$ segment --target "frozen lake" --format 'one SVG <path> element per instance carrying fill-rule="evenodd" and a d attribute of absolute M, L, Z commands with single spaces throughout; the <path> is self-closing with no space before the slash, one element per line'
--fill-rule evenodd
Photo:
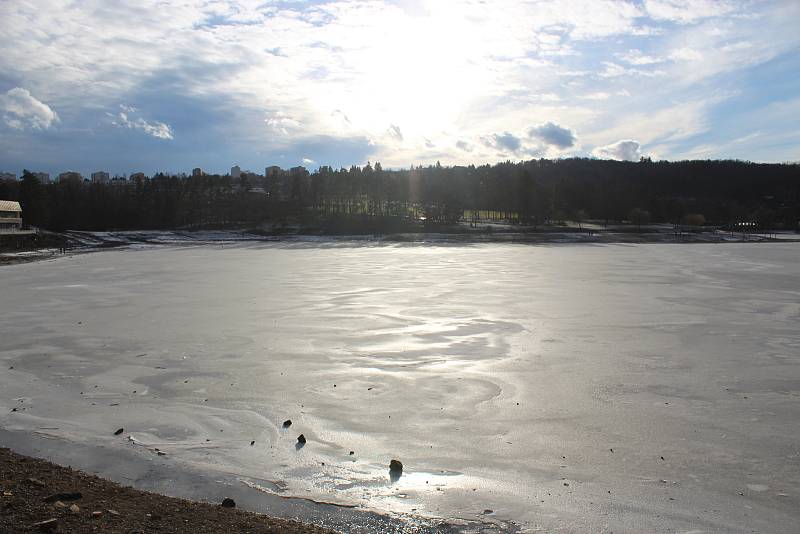
<path fill-rule="evenodd" d="M 795 532 L 800 518 L 800 252 L 797 244 L 651 245 L 375 245 L 341 242 L 314 244 L 245 244 L 110 251 L 0 268 L 0 427 L 128 452 L 211 473 L 224 473 L 260 491 L 353 505 L 385 512 L 478 521 L 510 528 L 603 532 Z M 390 482 L 387 465 L 393 457 L 405 463 L 404 476 Z M 304 448 L 294 447 L 300 432 L 309 440 Z"/>

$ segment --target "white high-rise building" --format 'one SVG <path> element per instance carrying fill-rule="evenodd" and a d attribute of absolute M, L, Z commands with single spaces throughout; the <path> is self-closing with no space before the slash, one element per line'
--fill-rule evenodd
<path fill-rule="evenodd" d="M 94 183 L 108 183 L 110 179 L 109 173 L 104 171 L 98 171 L 91 174 L 91 181 Z"/>
<path fill-rule="evenodd" d="M 241 174 L 241 170 L 239 166 L 237 165 L 236 165 L 231 168 L 230 176 L 233 178 L 240 178 Z"/>

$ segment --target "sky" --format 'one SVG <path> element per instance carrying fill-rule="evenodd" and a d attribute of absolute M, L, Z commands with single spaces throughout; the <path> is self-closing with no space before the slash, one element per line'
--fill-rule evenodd
<path fill-rule="evenodd" d="M 379 161 L 385 169 L 435 163 L 449 165 L 577 156 L 637 160 L 643 156 L 669 160 L 729 158 L 769 162 L 800 161 L 800 0 L 470 0 L 280 1 L 258 0 L 10 0 L 0 2 L 0 170 L 20 174 L 23 168 L 55 174 L 71 168 L 87 174 L 100 169 L 116 174 L 192 171 L 227 172 L 233 164 L 262 174 L 265 166 L 347 166 Z"/>

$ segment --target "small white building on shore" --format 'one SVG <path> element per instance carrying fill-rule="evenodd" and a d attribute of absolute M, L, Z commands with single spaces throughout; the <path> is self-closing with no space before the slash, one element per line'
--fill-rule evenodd
<path fill-rule="evenodd" d="M 10 233 L 22 231 L 22 210 L 18 201 L 0 200 L 0 233 Z"/>

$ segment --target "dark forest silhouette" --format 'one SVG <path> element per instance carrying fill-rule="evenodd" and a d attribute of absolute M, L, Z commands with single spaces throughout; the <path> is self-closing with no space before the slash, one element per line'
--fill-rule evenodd
<path fill-rule="evenodd" d="M 68 180 L 42 185 L 32 173 L 25 172 L 21 180 L 0 182 L 0 198 L 21 200 L 26 224 L 54 230 L 118 230 L 253 226 L 263 223 L 299 223 L 333 231 L 393 231 L 492 220 L 524 225 L 529 229 L 566 220 L 628 221 L 635 225 L 660 222 L 729 226 L 748 220 L 761 228 L 797 230 L 800 217 L 800 164 L 761 164 L 739 161 L 650 161 L 628 162 L 588 159 L 539 160 L 516 163 L 507 162 L 494 165 L 445 167 L 438 165 L 400 170 L 385 170 L 378 164 L 339 170 L 324 166 L 311 173 L 300 167 L 286 171 L 270 167 L 267 176 L 246 175 L 236 179 L 226 175 L 175 176 L 159 173 L 151 178 L 100 183 Z"/>

